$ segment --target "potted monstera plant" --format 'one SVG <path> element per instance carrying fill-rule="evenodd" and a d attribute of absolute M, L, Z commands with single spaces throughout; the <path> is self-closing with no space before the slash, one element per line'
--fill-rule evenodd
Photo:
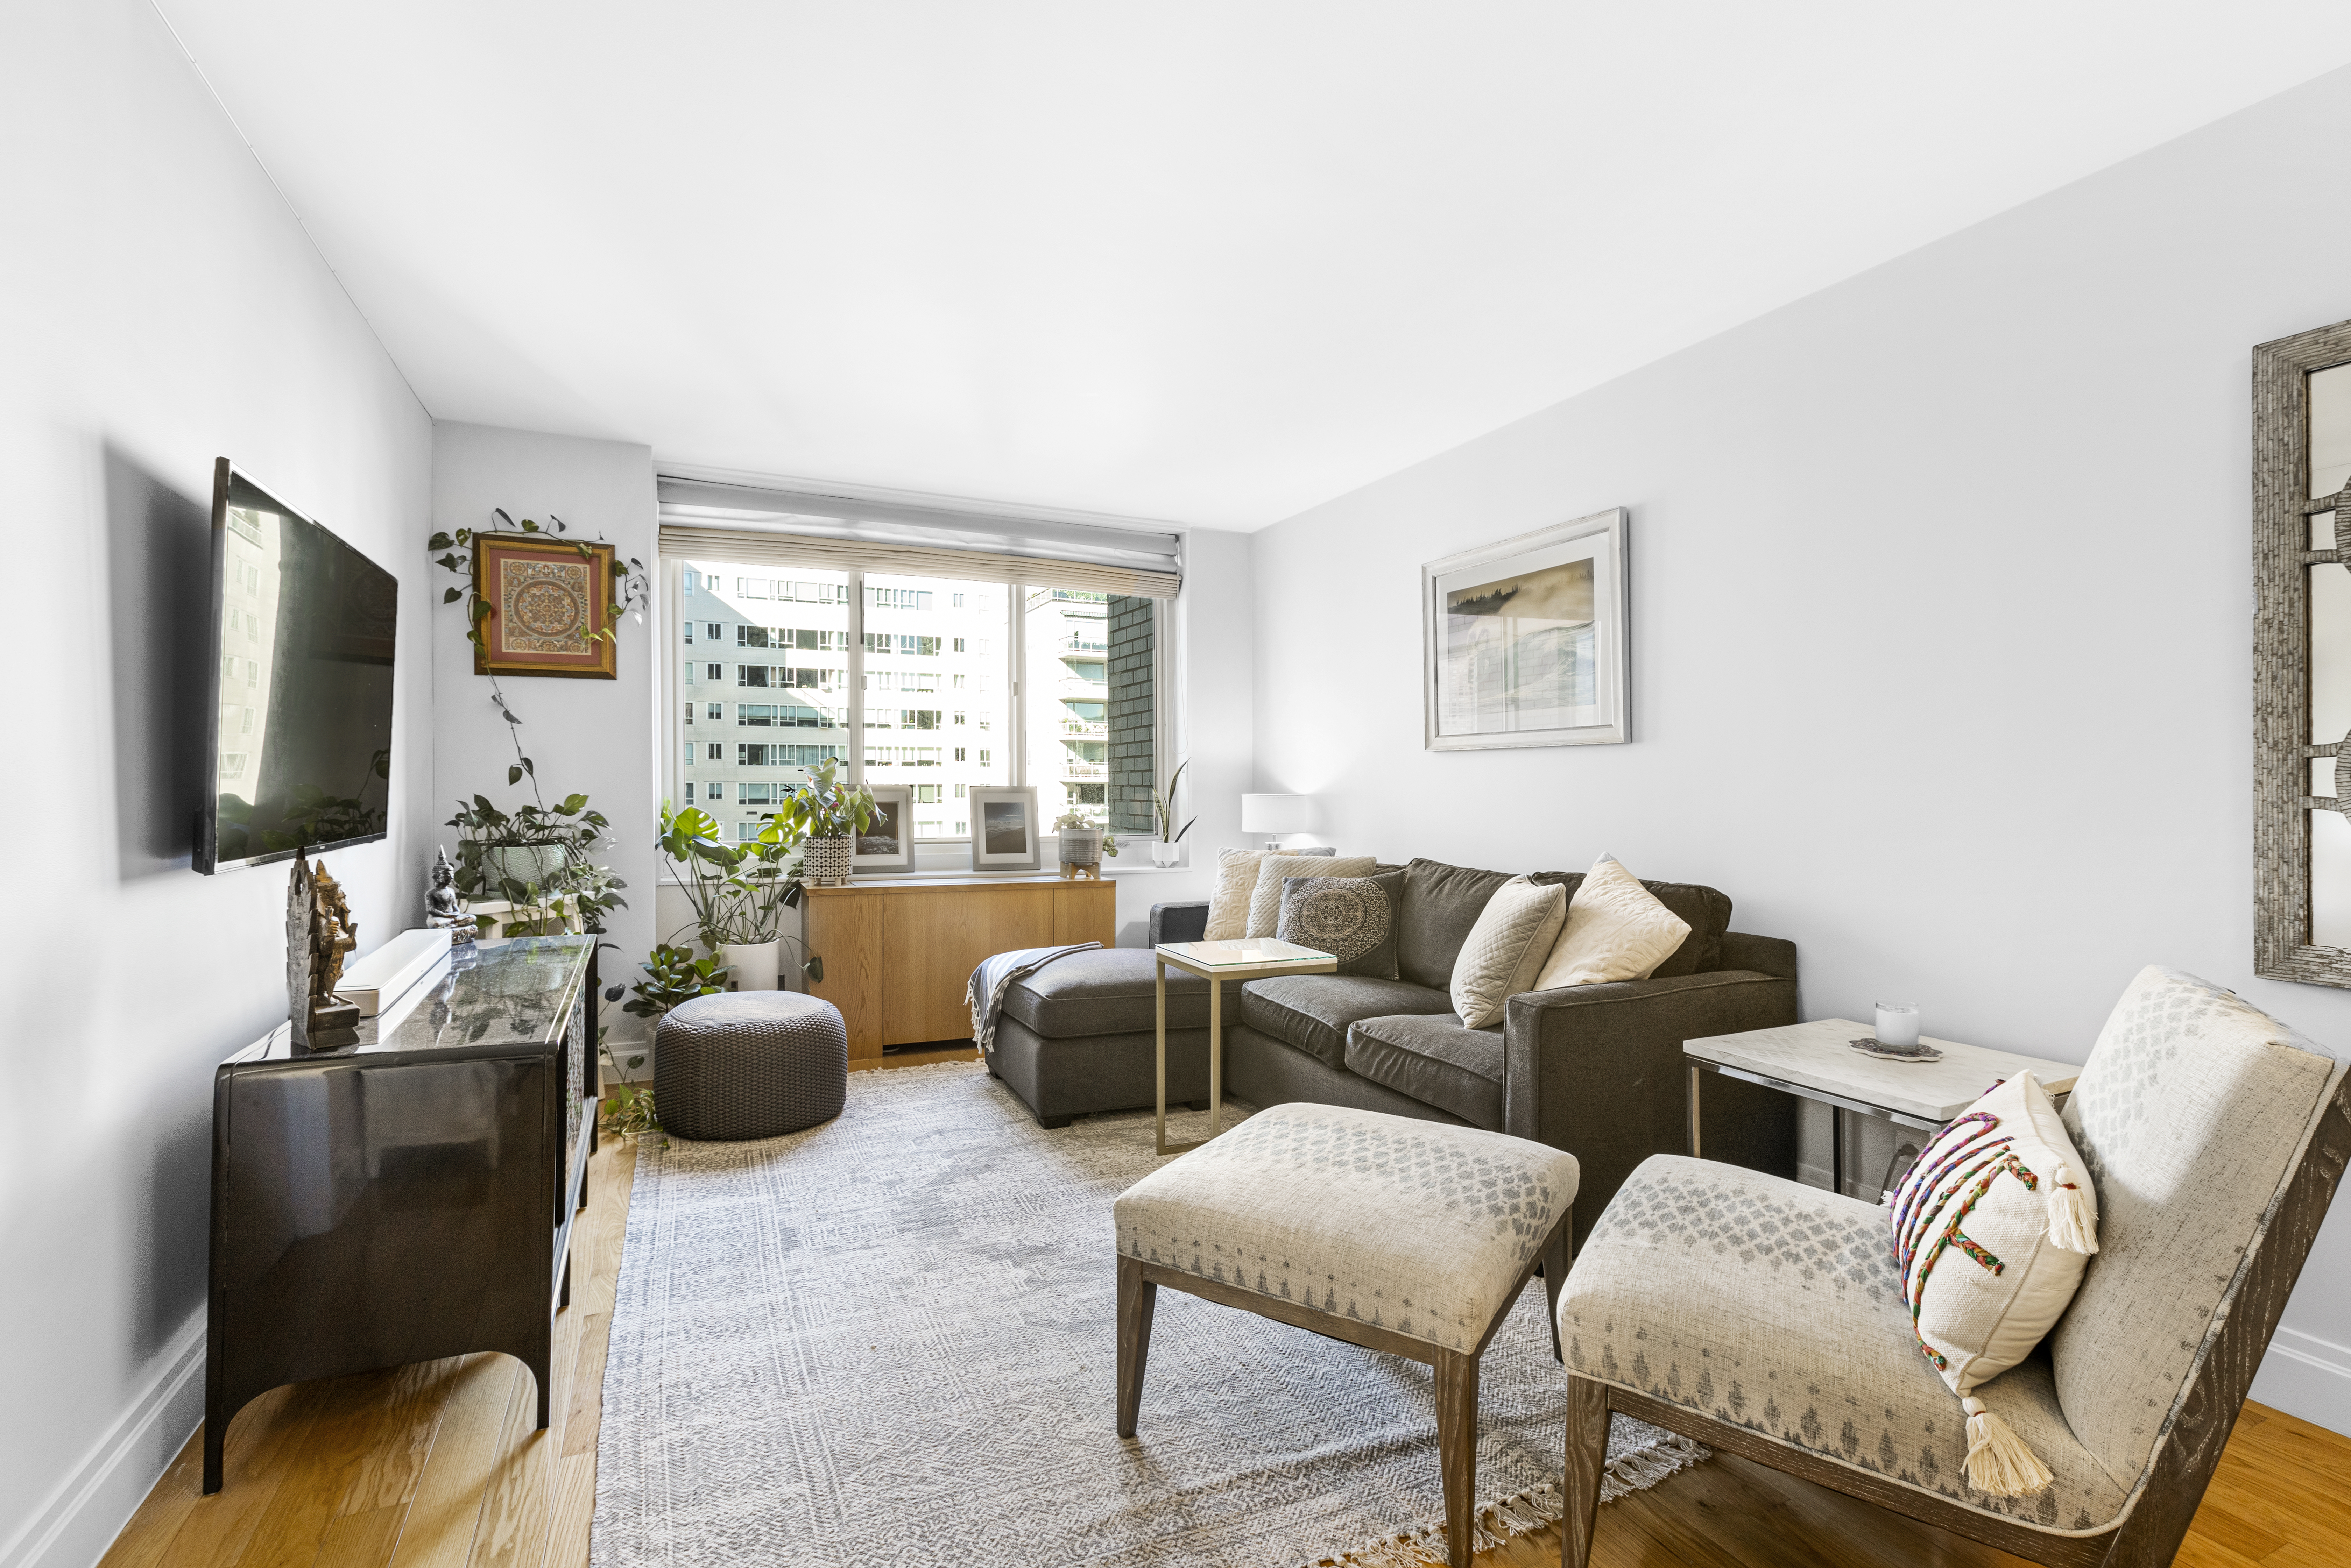
<path fill-rule="evenodd" d="M 657 845 L 670 862 L 675 882 L 689 902 L 702 945 L 733 971 L 737 989 L 775 989 L 782 943 L 782 910 L 797 904 L 801 884 L 789 865 L 804 836 L 796 825 L 768 816 L 754 839 L 730 843 L 720 840 L 718 821 L 695 806 L 675 813 L 664 804 Z"/>
<path fill-rule="evenodd" d="M 772 820 L 805 838 L 801 872 L 804 880 L 816 886 L 845 885 L 852 870 L 855 837 L 870 824 L 875 813 L 875 800 L 869 789 L 837 781 L 837 759 L 826 758 L 810 769 L 808 779 L 787 794 Z"/>

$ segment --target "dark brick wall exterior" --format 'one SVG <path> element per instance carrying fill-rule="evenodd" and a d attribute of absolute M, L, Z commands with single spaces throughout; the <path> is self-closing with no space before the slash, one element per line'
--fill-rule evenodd
<path fill-rule="evenodd" d="M 1155 837 L 1157 825 L 1153 809 L 1155 693 L 1155 627 L 1152 600 L 1146 598 L 1113 596 L 1108 601 L 1107 637 L 1109 645 L 1107 727 L 1109 826 L 1117 833 Z"/>

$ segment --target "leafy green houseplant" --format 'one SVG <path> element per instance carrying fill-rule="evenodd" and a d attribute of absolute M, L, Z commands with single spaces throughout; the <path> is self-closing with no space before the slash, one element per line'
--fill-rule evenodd
<path fill-rule="evenodd" d="M 754 838 L 729 843 L 719 838 L 720 822 L 695 807 L 674 812 L 664 803 L 657 842 L 694 914 L 694 925 L 702 944 L 736 968 L 737 983 L 745 988 L 773 988 L 780 944 L 799 942 L 782 932 L 782 910 L 798 905 L 802 885 L 793 865 L 805 837 L 797 826 L 769 813 Z"/>
<path fill-rule="evenodd" d="M 658 946 L 642 967 L 646 977 L 630 988 L 634 996 L 623 1005 L 625 1012 L 656 1020 L 684 1000 L 723 990 L 727 973 L 726 966 L 715 958 L 696 959 L 689 950 L 664 945 Z M 607 1040 L 607 1030 L 599 1025 L 598 1048 L 616 1081 L 605 1097 L 601 1124 L 614 1136 L 628 1136 L 662 1131 L 653 1091 L 623 1079 Z M 607 987 L 602 998 L 607 1002 L 622 998 L 622 986 Z M 641 1051 L 629 1059 L 628 1068 L 642 1068 L 646 1058 Z"/>
<path fill-rule="evenodd" d="M 605 915 L 627 904 L 618 891 L 627 884 L 594 859 L 596 852 L 609 841 L 609 821 L 589 806 L 588 796 L 575 792 L 550 808 L 530 803 L 507 813 L 478 793 L 469 801 L 461 800 L 448 825 L 460 830 L 456 881 L 460 892 L 476 897 L 494 897 L 565 915 L 578 914 L 590 932 L 602 932 Z"/>
<path fill-rule="evenodd" d="M 1181 857 L 1178 844 L 1196 821 L 1196 817 L 1186 821 L 1181 829 L 1176 829 L 1174 821 L 1175 804 L 1178 786 L 1189 764 L 1187 759 L 1178 764 L 1163 790 L 1155 787 L 1153 791 L 1154 811 L 1161 831 L 1151 851 L 1155 865 L 1174 866 Z"/>
<path fill-rule="evenodd" d="M 837 781 L 837 758 L 826 758 L 810 769 L 808 779 L 787 794 L 770 819 L 782 831 L 797 833 L 805 841 L 802 875 L 816 885 L 838 885 L 847 880 L 853 863 L 854 840 L 871 822 L 876 810 L 871 789 Z"/>

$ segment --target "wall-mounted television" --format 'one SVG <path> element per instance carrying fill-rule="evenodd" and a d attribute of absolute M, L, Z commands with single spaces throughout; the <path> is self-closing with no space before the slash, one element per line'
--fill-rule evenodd
<path fill-rule="evenodd" d="M 282 501 L 225 457 L 217 463 L 212 516 L 212 625 L 207 795 L 196 820 L 194 869 L 206 873 L 372 841 L 387 835 L 398 586 L 395 578 L 333 532 Z"/>

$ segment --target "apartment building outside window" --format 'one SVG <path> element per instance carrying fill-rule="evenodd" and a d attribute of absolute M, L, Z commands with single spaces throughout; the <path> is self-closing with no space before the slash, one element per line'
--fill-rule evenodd
<path fill-rule="evenodd" d="M 916 840 L 958 840 L 968 834 L 968 790 L 975 785 L 1034 784 L 1046 822 L 1071 809 L 1121 831 L 1148 831 L 1153 704 L 1148 675 L 1154 601 L 1049 587 L 688 558 L 676 563 L 673 581 L 680 612 L 670 662 L 674 678 L 692 688 L 673 734 L 673 798 L 695 791 L 728 838 L 755 836 L 760 818 L 825 758 L 869 786 L 908 785 Z M 1139 636 L 1144 676 L 1113 693 L 1110 622 L 1123 606 Z M 1113 757 L 1113 715 L 1125 714 L 1141 746 L 1140 758 Z M 1113 762 L 1145 784 L 1140 802 L 1117 799 Z M 722 665 L 705 652 L 722 645 L 731 657 Z"/>

